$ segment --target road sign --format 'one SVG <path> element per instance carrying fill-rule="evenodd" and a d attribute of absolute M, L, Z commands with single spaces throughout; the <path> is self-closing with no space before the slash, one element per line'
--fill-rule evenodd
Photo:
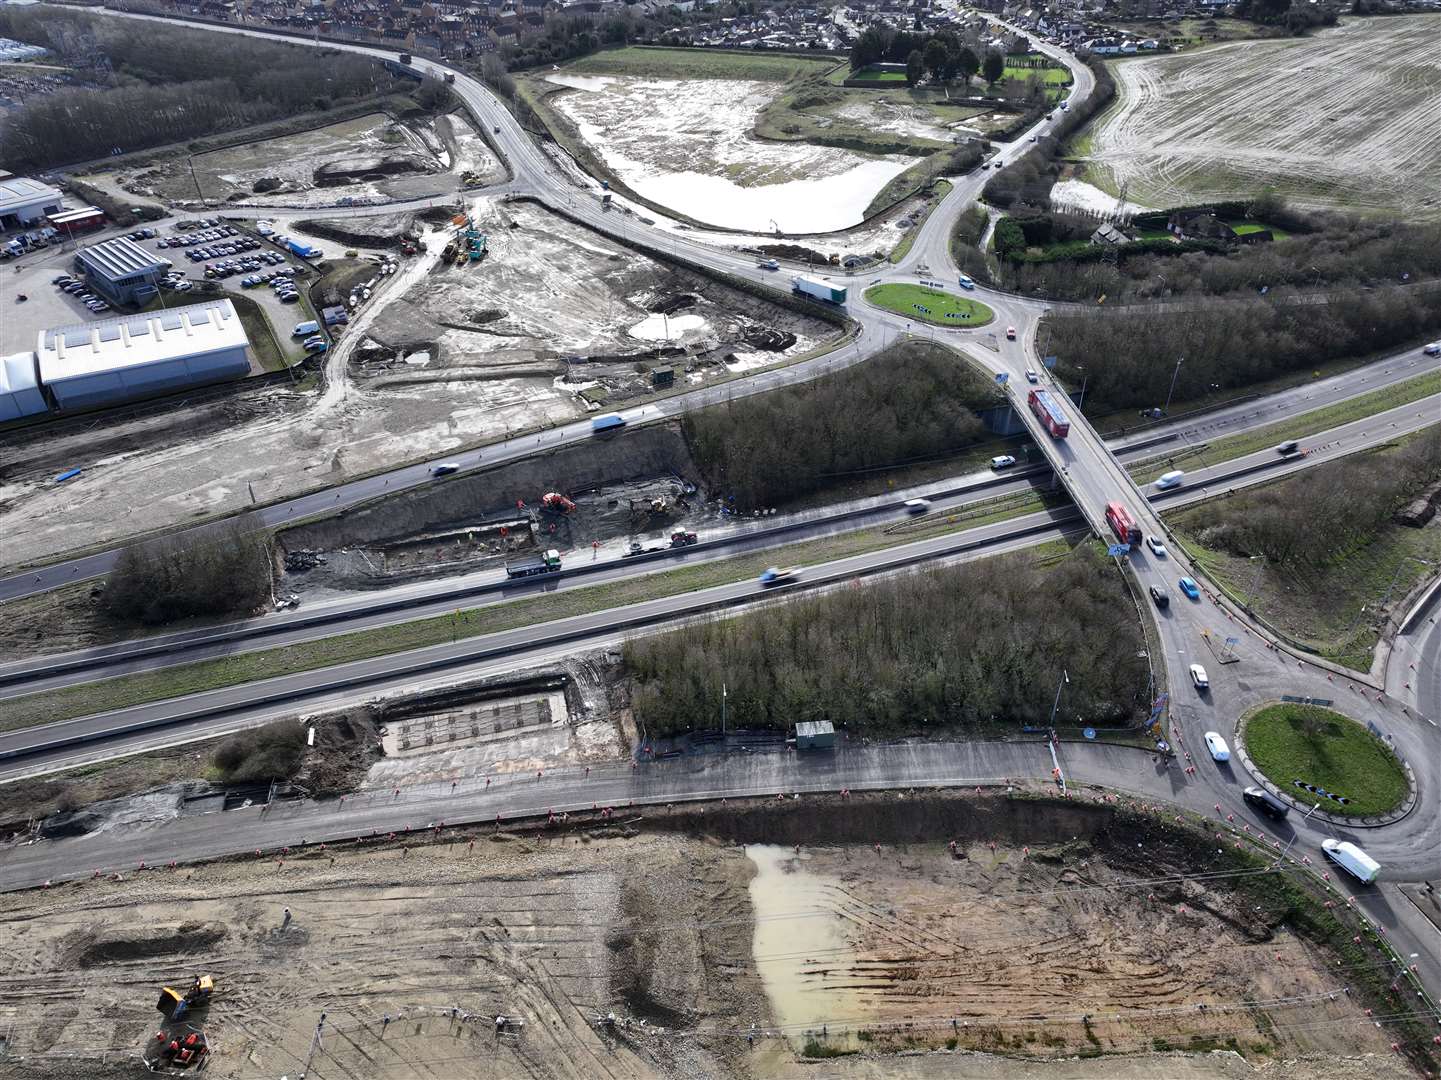
<path fill-rule="evenodd" d="M 1114 557 L 1123 556 L 1129 554 L 1130 548 L 1128 544 L 1112 544 L 1108 546 L 1108 557 Z"/>
<path fill-rule="evenodd" d="M 1009 374 L 1004 372 L 996 373 L 995 378 L 996 384 L 1004 386 L 1008 382 Z"/>
<path fill-rule="evenodd" d="M 1092 728 L 1088 727 L 1083 729 L 1082 735 L 1089 740 L 1094 740 L 1096 737 L 1096 731 Z"/>
<path fill-rule="evenodd" d="M 1225 643 L 1227 647 L 1233 646 L 1239 643 L 1239 637 L 1232 636 L 1225 639 Z"/>
<path fill-rule="evenodd" d="M 1054 369 L 1058 361 L 1058 357 L 1054 355 L 1044 357 L 1042 362 L 1044 367 L 1048 369 Z"/>

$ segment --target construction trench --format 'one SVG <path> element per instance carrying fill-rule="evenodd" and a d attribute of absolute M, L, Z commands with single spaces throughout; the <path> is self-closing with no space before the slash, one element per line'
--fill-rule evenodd
<path fill-rule="evenodd" d="M 139 1055 L 158 1034 L 155 992 L 210 975 L 216 989 L 202 1018 L 211 1075 L 341 1077 L 993 1077 L 1076 1078 L 1281 1076 L 1306 1080 L 1386 1080 L 1411 1074 L 1347 995 L 1330 951 L 1296 932 L 1273 894 L 1223 872 L 1204 833 L 1096 795 L 1063 802 L 1039 793 L 994 788 L 973 792 L 895 792 L 613 809 L 500 826 L 444 827 L 108 876 L 0 897 L 0 946 L 9 961 L 0 977 L 0 1074 L 10 1078 L 136 1076 Z M 435 700 L 384 720 L 386 746 L 351 798 L 389 798 L 391 750 L 420 759 L 410 779 L 451 775 L 466 748 L 426 765 L 420 733 L 439 730 L 455 709 Z M 568 724 L 574 693 L 544 679 L 463 715 L 508 719 L 531 732 Z M 488 729 L 474 736 L 475 760 L 532 761 Z M 519 698 L 553 701 L 554 712 L 519 707 Z"/>

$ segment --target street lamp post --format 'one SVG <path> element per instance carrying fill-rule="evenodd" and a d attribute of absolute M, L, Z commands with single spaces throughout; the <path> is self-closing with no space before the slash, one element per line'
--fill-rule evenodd
<path fill-rule="evenodd" d="M 1062 678 L 1059 682 L 1053 703 L 1053 707 L 1050 716 L 1050 727 L 1054 729 L 1059 702 L 1063 687 L 1069 683 L 1068 673 L 1063 668 Z"/>
<path fill-rule="evenodd" d="M 1266 555 L 1258 554 L 1247 558 L 1251 562 L 1260 561 L 1256 568 L 1248 591 L 1245 608 L 1249 614 L 1252 610 L 1252 604 L 1258 588 L 1261 573 L 1266 565 Z"/>
<path fill-rule="evenodd" d="M 1168 414 L 1170 405 L 1178 376 L 1180 367 L 1184 361 L 1184 357 L 1179 357 L 1173 373 L 1173 378 L 1171 382 L 1167 397 L 1166 402 L 1163 408 L 1163 414 Z"/>

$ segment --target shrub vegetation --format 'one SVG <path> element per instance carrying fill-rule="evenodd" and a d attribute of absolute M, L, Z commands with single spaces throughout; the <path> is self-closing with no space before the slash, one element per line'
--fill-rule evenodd
<path fill-rule="evenodd" d="M 959 451 L 984 439 L 988 433 L 975 411 L 1005 402 L 994 383 L 974 370 L 959 354 L 938 345 L 912 341 L 893 347 L 848 370 L 798 386 L 744 398 L 687 415 L 684 430 L 694 458 L 710 490 L 734 499 L 738 510 L 774 506 L 855 473 L 893 467 Z"/>
<path fill-rule="evenodd" d="M 785 730 L 801 720 L 830 720 L 855 736 L 884 736 L 931 731 L 984 733 L 988 726 L 1047 723 L 1062 667 L 1070 674 L 1057 719 L 1110 727 L 1137 722 L 1147 705 L 1148 672 L 1136 610 L 1113 566 L 1087 545 L 1048 569 L 1027 555 L 1005 556 L 880 580 L 867 585 L 803 597 L 743 617 L 716 619 L 627 643 L 625 664 L 635 680 L 634 709 L 647 734 L 666 734 L 719 727 L 724 683 L 729 726 Z"/>
<path fill-rule="evenodd" d="M 241 523 L 233 520 L 213 527 L 193 537 L 164 536 L 126 547 L 108 577 L 103 594 L 103 607 L 112 618 L 126 622 L 156 625 L 196 616 L 242 615 L 252 613 L 269 599 L 272 585 L 272 562 L 269 547 L 261 534 L 247 531 Z"/>
<path fill-rule="evenodd" d="M 305 751 L 307 734 L 304 726 L 293 721 L 281 721 L 258 728 L 243 731 L 227 738 L 215 750 L 211 763 L 221 782 L 251 783 L 290 778 L 299 770 Z"/>

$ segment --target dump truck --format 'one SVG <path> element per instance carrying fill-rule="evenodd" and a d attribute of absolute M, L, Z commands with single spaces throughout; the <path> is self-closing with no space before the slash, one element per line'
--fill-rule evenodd
<path fill-rule="evenodd" d="M 837 287 L 819 279 L 799 275 L 792 278 L 792 290 L 794 294 L 843 307 L 847 301 L 847 290 L 844 286 Z"/>
<path fill-rule="evenodd" d="M 544 552 L 506 562 L 505 569 L 508 577 L 517 578 L 539 575 L 559 571 L 562 567 L 560 553 L 553 548 Z"/>

